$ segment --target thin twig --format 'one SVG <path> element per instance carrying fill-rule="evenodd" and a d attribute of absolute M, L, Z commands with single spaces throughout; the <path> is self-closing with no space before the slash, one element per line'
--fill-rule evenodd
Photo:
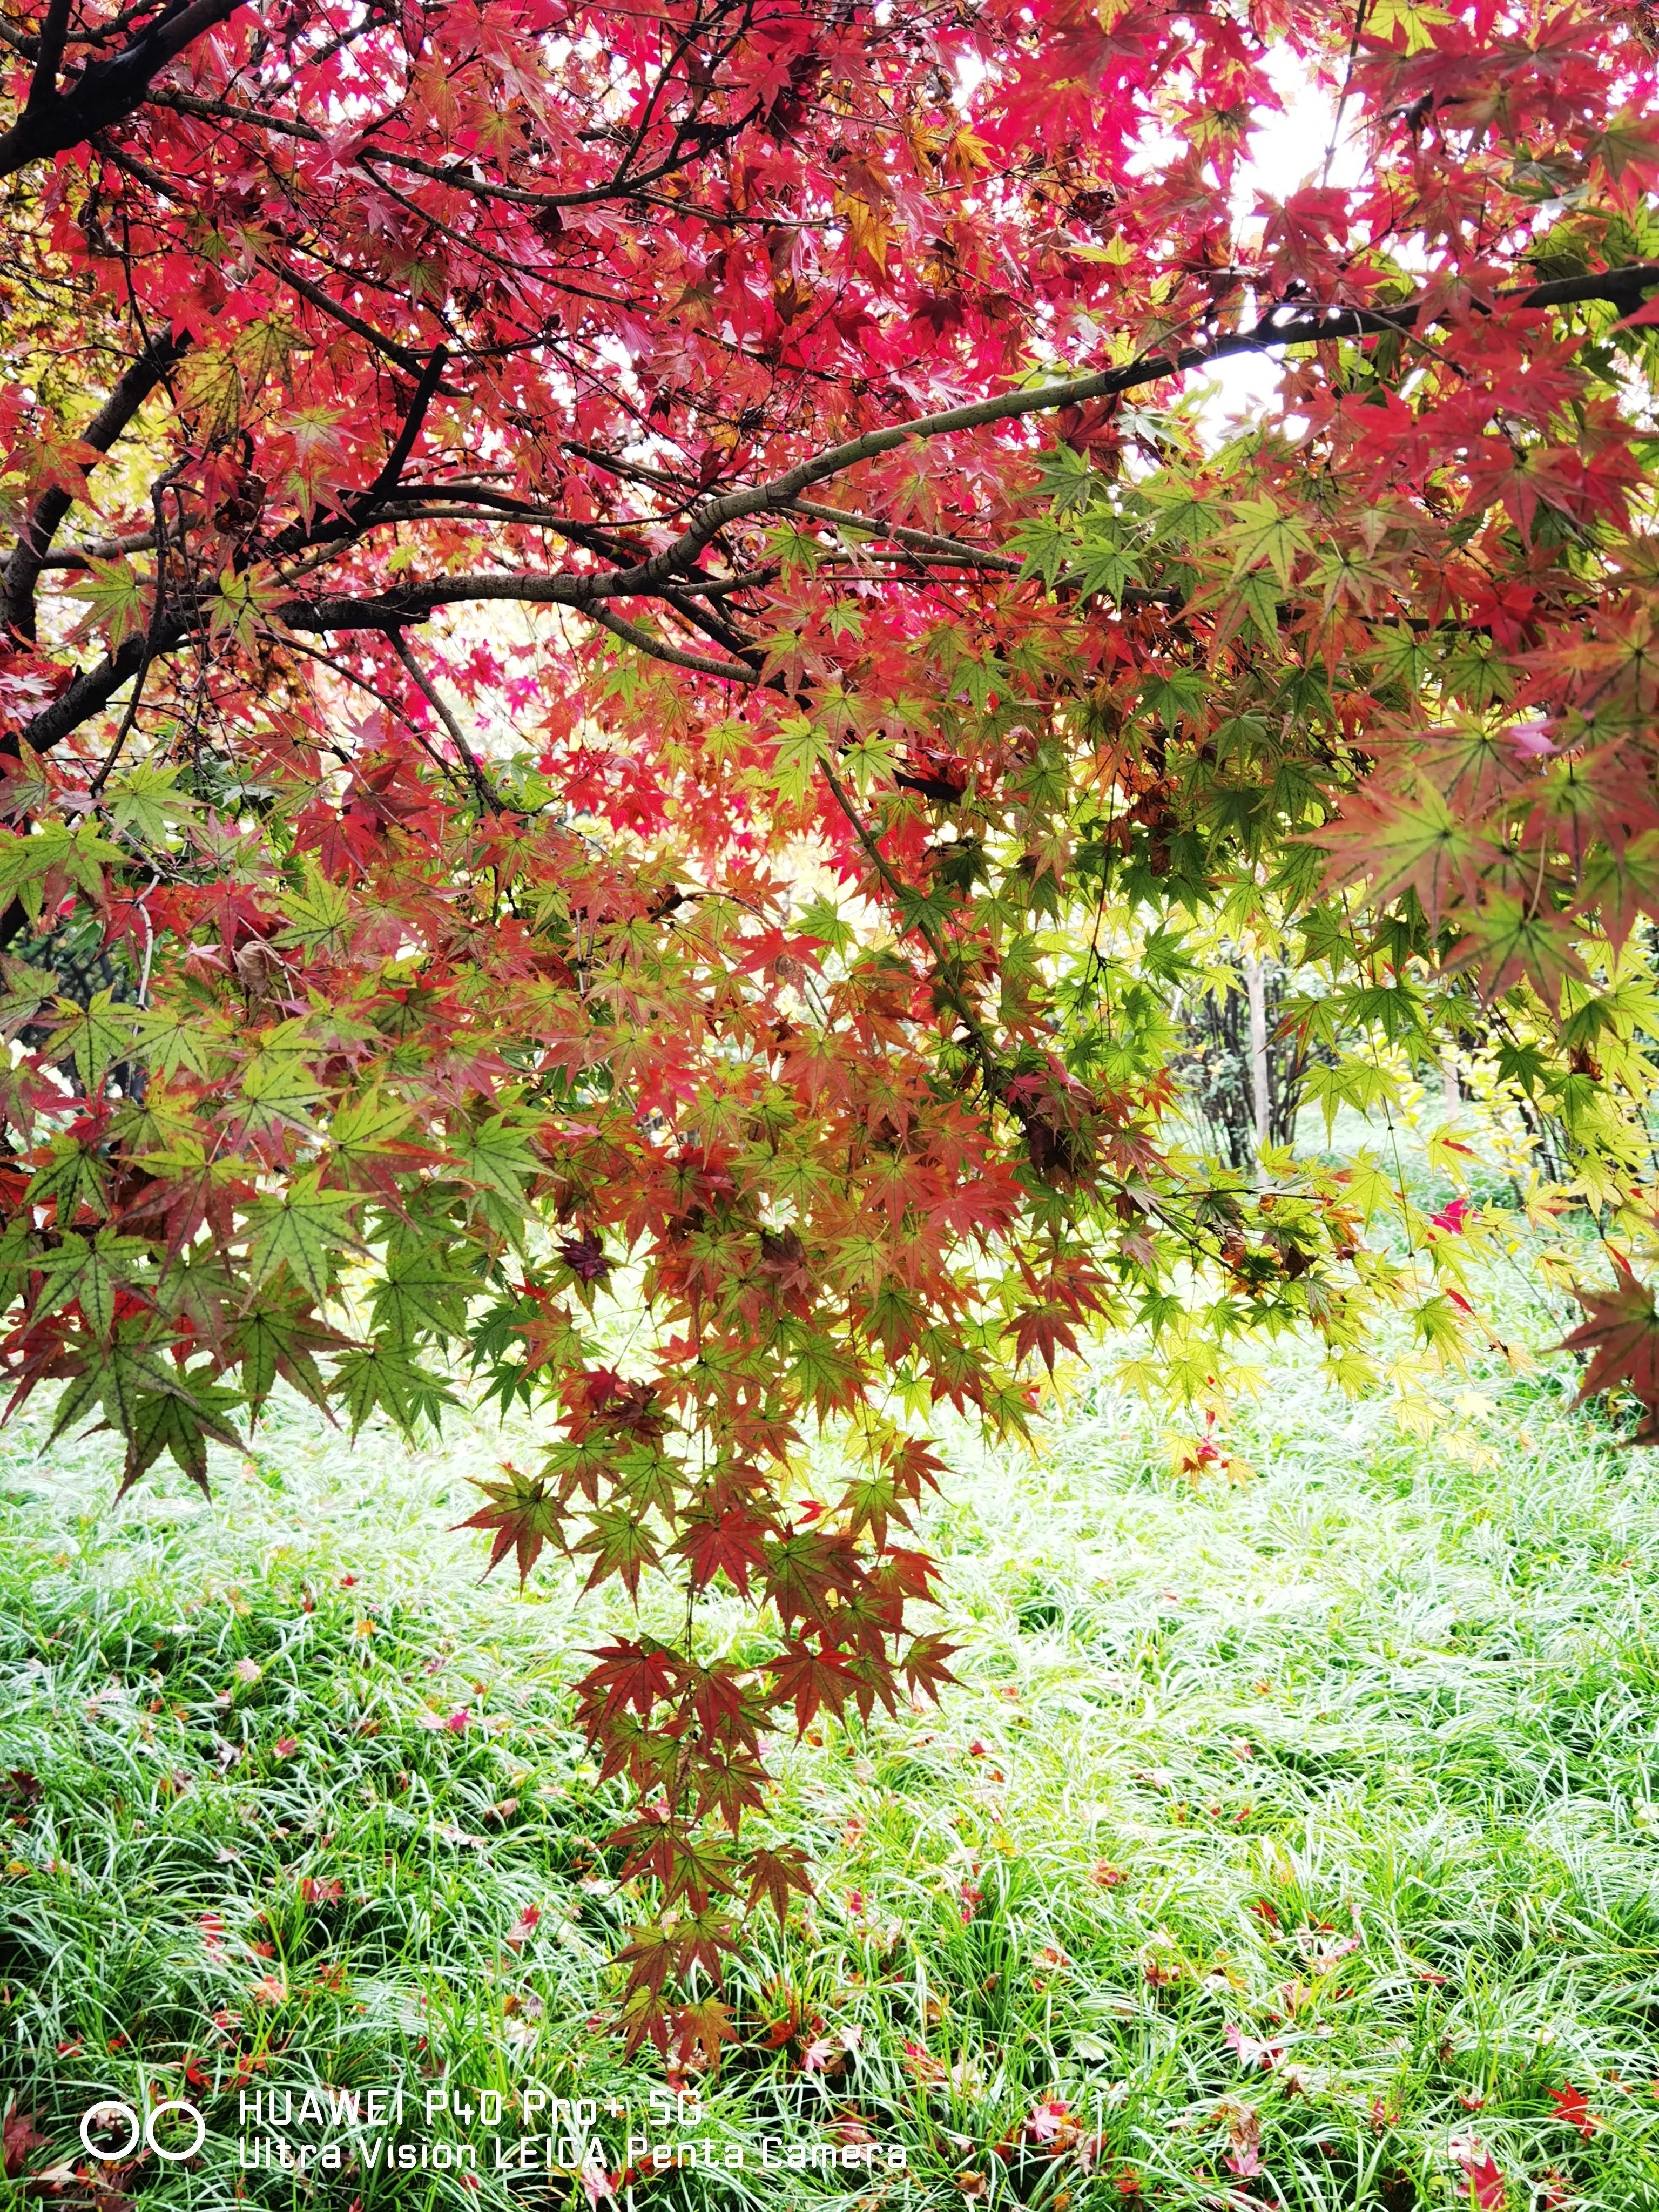
<path fill-rule="evenodd" d="M 480 805 L 489 813 L 503 811 L 503 803 L 493 787 L 452 710 L 419 666 L 399 631 L 387 633 L 388 642 L 410 678 L 442 722 L 466 769 Z"/>

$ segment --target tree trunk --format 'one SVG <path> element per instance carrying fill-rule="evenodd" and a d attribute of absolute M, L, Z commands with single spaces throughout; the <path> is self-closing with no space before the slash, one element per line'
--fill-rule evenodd
<path fill-rule="evenodd" d="M 1252 1082 L 1253 1113 L 1258 1155 L 1271 1141 L 1269 1072 L 1268 1067 L 1264 975 L 1261 958 L 1250 955 L 1244 963 L 1249 1014 L 1249 1047 Z"/>
<path fill-rule="evenodd" d="M 1455 1058 L 1449 1047 L 1442 1054 L 1443 1103 L 1448 1118 L 1455 1118 L 1461 1107 L 1461 1091 Z"/>

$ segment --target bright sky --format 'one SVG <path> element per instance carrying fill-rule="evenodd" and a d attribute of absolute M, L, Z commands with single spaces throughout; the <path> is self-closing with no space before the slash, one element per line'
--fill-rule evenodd
<path fill-rule="evenodd" d="M 1273 72 L 1285 107 L 1281 113 L 1262 111 L 1253 145 L 1253 160 L 1243 169 L 1234 197 L 1235 211 L 1248 236 L 1258 194 L 1282 200 L 1304 185 L 1321 181 L 1332 138 L 1336 102 L 1328 90 L 1306 82 L 1288 56 L 1279 55 Z M 1237 416 L 1257 415 L 1270 404 L 1280 373 L 1273 356 L 1237 356 L 1218 364 L 1202 380 L 1214 387 L 1214 396 L 1203 411 L 1218 434 Z M 1358 103 L 1349 103 L 1329 169 L 1329 181 L 1341 186 L 1359 181 L 1364 150 L 1357 133 Z"/>

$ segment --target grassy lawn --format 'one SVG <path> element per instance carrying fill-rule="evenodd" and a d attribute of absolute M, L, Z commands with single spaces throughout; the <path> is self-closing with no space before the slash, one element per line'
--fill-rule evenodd
<path fill-rule="evenodd" d="M 1288 1351 L 1237 1438 L 1255 1475 L 1237 1489 L 1173 1476 L 1156 1426 L 1109 1389 L 1076 1393 L 1032 1457 L 994 1456 L 951 1432 L 957 1475 L 931 1516 L 963 1677 L 943 1706 L 780 1747 L 775 1822 L 817 1860 L 819 1896 L 783 1935 L 766 1930 L 727 1978 L 738 2036 L 715 2072 L 624 2061 L 605 2027 L 611 1949 L 630 1915 L 602 1847 L 618 1805 L 568 1728 L 567 1685 L 607 1621 L 562 1567 L 480 1587 L 477 1539 L 447 1533 L 503 1443 L 480 1429 L 422 1455 L 370 1432 L 354 1446 L 291 1409 L 271 1424 L 255 1462 L 222 1461 L 214 1504 L 165 1481 L 110 1513 L 111 1460 L 100 1443 L 45 1452 L 27 1421 L 0 1434 L 0 1769 L 10 1825 L 0 1858 L 0 2094 L 10 2166 L 58 2178 L 12 2198 L 96 2206 L 605 2204 L 636 2205 L 1179 2207 L 1659 2206 L 1659 1665 L 1655 1493 L 1645 1462 L 1568 1404 L 1560 1367 L 1447 1380 L 1436 1435 L 1407 1438 L 1384 1401 L 1350 1406 Z M 186 2098 L 208 2128 L 199 2157 L 88 2161 L 76 2132 L 89 2106 Z M 546 2166 L 549 2124 L 582 2099 L 596 2118 L 586 2176 Z M 256 2141 L 305 2148 L 302 2172 L 238 2163 Z M 321 2088 L 358 2092 L 361 2124 L 319 2121 Z M 694 2162 L 654 2172 L 637 2138 L 691 2146 Z M 188 2147 L 194 2124 L 177 2112 L 152 2124 L 161 2151 Z M 287 2126 L 250 2117 L 274 2093 Z M 710 1633 L 750 1633 L 736 1607 Z"/>

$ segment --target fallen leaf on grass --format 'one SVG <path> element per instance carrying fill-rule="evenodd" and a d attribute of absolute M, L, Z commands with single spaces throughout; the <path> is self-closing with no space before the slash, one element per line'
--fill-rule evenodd
<path fill-rule="evenodd" d="M 1584 2094 L 1571 2083 L 1565 2083 L 1548 2093 L 1555 2109 L 1555 2115 L 1558 2119 L 1576 2129 L 1584 2142 L 1590 2142 L 1601 2123 L 1601 2117 L 1590 2112 Z"/>
<path fill-rule="evenodd" d="M 1484 2148 L 1474 2137 L 1454 2139 L 1448 2148 L 1464 2172 L 1469 2201 L 1480 2212 L 1502 2212 L 1505 2194 L 1504 2179 L 1491 2153 Z"/>

